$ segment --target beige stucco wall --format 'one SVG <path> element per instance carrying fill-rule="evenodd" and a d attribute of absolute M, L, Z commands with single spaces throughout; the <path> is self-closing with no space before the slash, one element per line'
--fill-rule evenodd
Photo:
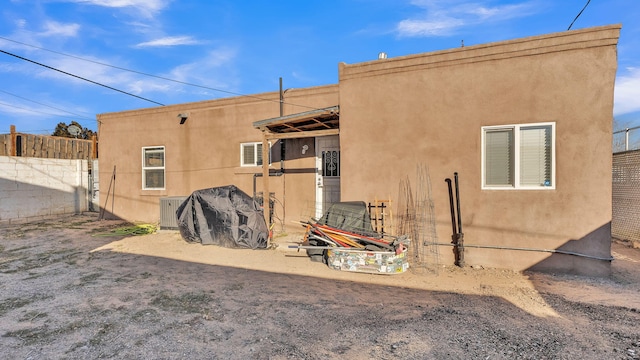
<path fill-rule="evenodd" d="M 253 195 L 254 173 L 262 173 L 261 167 L 240 167 L 240 143 L 262 141 L 261 132 L 253 127 L 253 122 L 280 116 L 279 91 L 263 94 L 113 113 L 99 115 L 100 159 L 100 175 L 101 181 L 100 204 L 108 214 L 131 221 L 158 222 L 160 217 L 159 198 L 170 196 L 187 196 L 195 190 L 233 184 L 248 194 Z M 304 211 L 303 207 L 315 200 L 315 176 L 311 168 L 316 167 L 313 155 L 313 140 L 288 140 L 284 176 L 270 178 L 269 192 L 275 193 L 277 203 L 275 207 L 278 224 L 285 223 L 284 214 L 290 219 L 297 219 Z M 285 92 L 284 114 L 307 111 L 311 108 L 334 106 L 338 103 L 337 85 L 300 89 L 290 89 Z M 166 177 L 165 190 L 142 190 L 142 148 L 147 146 L 165 146 L 165 167 Z M 293 156 L 304 141 L 312 143 L 307 157 Z M 188 120 L 181 126 L 177 116 L 181 113 L 188 113 Z M 280 160 L 279 144 L 274 144 L 275 159 Z M 256 191 L 262 192 L 262 178 L 257 178 Z M 271 166 L 272 171 L 278 171 L 281 164 L 275 160 Z M 111 181 L 114 166 L 116 173 L 115 182 Z"/>
<path fill-rule="evenodd" d="M 392 214 L 400 202 L 400 181 L 408 177 L 416 189 L 416 170 L 421 164 L 429 167 L 440 244 L 451 242 L 449 200 L 445 179 L 459 172 L 466 264 L 519 270 L 536 269 L 604 275 L 611 269 L 608 261 L 522 249 L 562 250 L 610 259 L 611 185 L 611 154 L 613 89 L 617 64 L 616 48 L 620 27 L 614 25 L 349 65 L 339 64 L 339 85 L 285 91 L 284 115 L 340 104 L 341 185 L 342 201 L 369 201 L 391 198 Z M 101 205 L 118 217 L 132 221 L 158 222 L 160 197 L 186 195 L 197 189 L 233 184 L 252 195 L 255 173 L 263 173 L 260 167 L 240 168 L 240 143 L 262 141 L 261 133 L 252 126 L 254 122 L 279 116 L 279 92 L 263 94 L 99 115 Z M 481 186 L 481 126 L 540 123 L 555 122 L 556 167 L 555 188 L 536 190 L 483 190 Z M 283 176 L 270 177 L 269 191 L 276 194 L 276 231 L 297 226 L 291 223 L 312 215 L 315 198 L 315 139 L 287 139 Z M 166 189 L 161 191 L 142 190 L 141 158 L 143 146 L 166 146 Z M 452 247 L 441 246 L 439 263 L 453 265 Z M 279 144 L 275 144 L 272 172 L 280 171 Z M 189 113 L 187 123 L 179 125 L 178 113 Z M 262 191 L 263 178 L 256 178 L 257 192 Z M 115 165 L 117 177 L 113 185 L 109 183 Z M 307 155 L 301 155 L 302 146 L 308 145 Z M 501 247 L 505 249 L 476 248 L 471 246 Z"/>
<path fill-rule="evenodd" d="M 616 47 L 620 26 L 609 26 L 403 57 L 386 59 L 351 65 L 341 64 L 339 68 L 341 119 L 342 200 L 370 200 L 395 195 L 397 200 L 400 181 L 408 175 L 414 188 L 417 165 L 429 165 L 440 243 L 450 243 L 451 227 L 447 187 L 444 180 L 459 171 L 463 227 L 466 244 L 527 248 L 568 250 L 606 258 L 610 256 L 612 115 L 614 79 L 617 65 Z M 481 190 L 481 126 L 539 122 L 556 122 L 556 186 L 554 190 Z M 465 248 L 466 264 L 523 270 L 531 268 L 597 274 L 608 274 L 610 262 L 542 252 Z M 440 261 L 444 264 L 453 264 L 452 248 L 440 247 Z"/>

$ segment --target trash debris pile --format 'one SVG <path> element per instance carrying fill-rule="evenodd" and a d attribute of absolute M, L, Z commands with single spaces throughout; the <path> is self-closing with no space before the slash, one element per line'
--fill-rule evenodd
<path fill-rule="evenodd" d="M 304 242 L 296 248 L 305 250 L 312 261 L 324 262 L 332 269 L 357 272 L 389 274 L 405 272 L 409 267 L 407 252 L 409 241 L 407 236 L 396 237 L 385 235 L 381 235 L 373 231 L 365 202 L 344 202 L 333 204 L 322 218 L 316 221 L 312 220 L 300 224 L 306 227 Z"/>

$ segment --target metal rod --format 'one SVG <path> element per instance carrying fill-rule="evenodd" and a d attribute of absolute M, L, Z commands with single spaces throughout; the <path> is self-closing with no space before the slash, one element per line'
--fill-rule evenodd
<path fill-rule="evenodd" d="M 457 209 L 458 231 L 456 235 L 457 239 L 456 243 L 457 243 L 456 253 L 457 257 L 457 264 L 460 268 L 465 266 L 464 253 L 464 234 L 462 230 L 462 225 L 461 210 L 459 192 L 459 180 L 458 173 L 454 171 L 455 189 Z"/>
<path fill-rule="evenodd" d="M 279 80 L 279 86 L 280 102 L 279 100 L 280 106 L 280 117 L 282 117 L 284 113 L 283 105 L 284 103 L 284 97 L 283 86 L 282 77 L 280 77 Z"/>
<path fill-rule="evenodd" d="M 561 250 L 545 249 L 527 248 L 513 247 L 497 246 L 489 245 L 465 245 L 466 247 L 486 249 L 511 250 L 521 251 L 542 252 L 555 253 L 583 257 L 598 260 L 608 261 L 612 261 L 615 259 L 612 257 L 608 258 L 595 256 L 573 252 Z M 455 244 L 445 243 L 435 243 L 432 245 L 447 246 L 456 246 Z"/>
<path fill-rule="evenodd" d="M 629 129 L 626 129 L 625 136 L 625 151 L 628 151 L 629 149 Z"/>
<path fill-rule="evenodd" d="M 452 233 L 454 237 L 457 233 L 456 220 L 454 204 L 452 185 L 451 179 L 449 178 L 445 179 L 446 183 L 447 181 L 449 196 L 450 209 L 452 224 Z"/>
<path fill-rule="evenodd" d="M 454 174 L 455 187 L 456 205 L 457 211 L 457 215 L 458 233 L 463 233 L 462 228 L 462 224 L 460 207 L 459 186 L 458 174 L 456 171 Z"/>
<path fill-rule="evenodd" d="M 627 132 L 631 130 L 640 129 L 640 126 L 635 126 L 637 127 L 626 128 L 622 130 L 619 130 L 612 133 L 614 134 L 621 133 L 623 132 Z"/>

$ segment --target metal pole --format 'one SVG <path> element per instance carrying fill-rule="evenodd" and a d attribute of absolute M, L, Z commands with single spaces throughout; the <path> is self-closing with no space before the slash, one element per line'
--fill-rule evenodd
<path fill-rule="evenodd" d="M 462 224 L 460 206 L 459 190 L 458 173 L 456 171 L 454 174 L 455 186 L 457 209 L 458 229 L 457 240 L 458 261 L 457 265 L 460 267 L 465 267 L 464 254 L 464 234 L 462 230 Z"/>
<path fill-rule="evenodd" d="M 453 195 L 451 179 L 448 178 L 444 180 L 447 182 L 449 195 L 450 208 L 452 224 L 452 243 L 455 244 L 456 242 L 457 227 L 456 226 L 456 219 L 455 212 Z"/>
<path fill-rule="evenodd" d="M 454 174 L 455 187 L 456 201 L 457 212 L 458 230 L 459 233 L 462 233 L 462 224 L 460 208 L 459 187 L 458 177 L 458 173 L 456 171 Z"/>
<path fill-rule="evenodd" d="M 284 100 L 284 95 L 283 88 L 282 77 L 279 78 L 279 83 L 280 105 L 280 117 L 282 117 L 284 112 L 283 108 Z"/>
<path fill-rule="evenodd" d="M 629 149 L 629 134 L 630 130 L 631 129 L 627 128 L 625 130 L 625 151 L 628 151 Z"/>

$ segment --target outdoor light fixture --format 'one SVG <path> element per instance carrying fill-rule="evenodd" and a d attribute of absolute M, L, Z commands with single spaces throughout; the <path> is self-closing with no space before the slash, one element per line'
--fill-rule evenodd
<path fill-rule="evenodd" d="M 176 116 L 180 118 L 180 123 L 181 125 L 185 123 L 188 117 L 188 114 L 184 113 L 181 113 Z"/>

